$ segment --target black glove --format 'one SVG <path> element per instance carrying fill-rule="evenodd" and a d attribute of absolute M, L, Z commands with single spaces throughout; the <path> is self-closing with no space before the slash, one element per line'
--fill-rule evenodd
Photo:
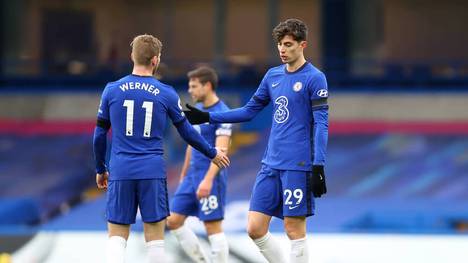
<path fill-rule="evenodd" d="M 209 122 L 209 113 L 207 112 L 202 111 L 188 104 L 186 104 L 186 107 L 190 110 L 184 111 L 183 111 L 186 117 L 192 125 L 193 124 L 200 124 L 204 123 Z"/>
<path fill-rule="evenodd" d="M 312 170 L 312 175 L 311 186 L 314 197 L 320 197 L 327 192 L 326 184 L 325 179 L 324 169 L 323 165 L 313 165 Z"/>

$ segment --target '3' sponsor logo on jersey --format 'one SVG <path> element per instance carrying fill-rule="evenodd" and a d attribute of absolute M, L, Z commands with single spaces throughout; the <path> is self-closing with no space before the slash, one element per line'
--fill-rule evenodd
<path fill-rule="evenodd" d="M 283 123 L 288 120 L 289 115 L 289 111 L 287 107 L 288 105 L 288 101 L 287 97 L 283 96 L 280 96 L 275 100 L 276 110 L 274 114 L 274 118 L 277 123 Z"/>

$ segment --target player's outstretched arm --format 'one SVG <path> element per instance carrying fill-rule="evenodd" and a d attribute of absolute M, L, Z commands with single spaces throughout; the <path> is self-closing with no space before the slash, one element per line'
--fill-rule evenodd
<path fill-rule="evenodd" d="M 267 104 L 268 106 L 269 101 L 263 101 L 259 100 L 255 95 L 247 104 L 242 107 L 226 111 L 218 112 L 206 112 L 198 109 L 186 103 L 186 107 L 190 110 L 184 111 L 185 115 L 191 124 L 200 124 L 208 122 L 213 123 L 233 123 L 246 122 L 252 120 Z"/>
<path fill-rule="evenodd" d="M 236 123 L 249 121 L 253 119 L 265 106 L 269 104 L 270 100 L 268 89 L 265 80 L 267 77 L 268 73 L 267 73 L 259 86 L 257 90 L 250 100 L 242 107 L 226 111 L 218 112 L 205 112 L 198 109 L 186 103 L 186 107 L 190 110 L 184 111 L 185 115 L 192 124 L 199 124 L 207 122 L 214 123 Z"/>
<path fill-rule="evenodd" d="M 184 140 L 194 148 L 199 151 L 212 160 L 212 162 L 221 168 L 225 168 L 225 167 L 229 166 L 229 159 L 225 154 L 210 146 L 205 140 L 190 124 L 186 119 L 185 119 L 175 124 L 178 132 Z"/>
<path fill-rule="evenodd" d="M 197 108 L 189 104 L 186 104 L 186 106 L 189 110 L 184 111 L 184 114 L 191 124 L 201 124 L 209 122 L 209 116 L 210 116 L 209 112 L 207 112 L 200 110 Z"/>

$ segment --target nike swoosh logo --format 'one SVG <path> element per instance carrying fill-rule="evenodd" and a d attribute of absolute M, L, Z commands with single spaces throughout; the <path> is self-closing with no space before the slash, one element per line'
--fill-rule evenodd
<path fill-rule="evenodd" d="M 212 213 L 213 212 L 215 211 L 213 210 L 208 211 L 204 212 L 205 215 L 208 215 Z"/>
<path fill-rule="evenodd" d="M 279 82 L 277 83 L 273 83 L 272 86 L 273 88 L 277 86 L 278 84 L 279 86 Z"/>
<path fill-rule="evenodd" d="M 297 206 L 289 206 L 289 210 L 291 210 L 296 208 L 300 205 L 295 205 Z"/>

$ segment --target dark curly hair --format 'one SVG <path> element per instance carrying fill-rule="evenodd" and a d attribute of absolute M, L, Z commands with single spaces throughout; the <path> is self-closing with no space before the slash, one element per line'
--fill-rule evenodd
<path fill-rule="evenodd" d="M 298 19 L 288 19 L 284 21 L 279 23 L 273 30 L 272 34 L 274 39 L 278 42 L 279 42 L 287 35 L 288 35 L 292 36 L 294 40 L 299 42 L 307 40 L 307 35 L 308 29 L 305 23 L 302 21 Z"/>
<path fill-rule="evenodd" d="M 204 85 L 205 83 L 210 82 L 214 91 L 217 88 L 218 84 L 218 77 L 215 70 L 213 68 L 205 66 L 203 66 L 188 72 L 187 77 L 190 78 L 198 78 L 200 82 Z"/>

